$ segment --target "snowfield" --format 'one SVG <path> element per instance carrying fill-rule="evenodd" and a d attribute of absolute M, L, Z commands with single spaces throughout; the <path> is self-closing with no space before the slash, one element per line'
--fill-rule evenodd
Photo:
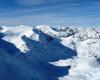
<path fill-rule="evenodd" d="M 34 27 L 24 26 L 23 25 L 14 27 L 1 26 L 0 31 L 0 80 L 23 80 L 21 79 L 28 80 L 100 80 L 100 28 L 79 28 L 61 27 L 57 28 L 44 25 Z"/>

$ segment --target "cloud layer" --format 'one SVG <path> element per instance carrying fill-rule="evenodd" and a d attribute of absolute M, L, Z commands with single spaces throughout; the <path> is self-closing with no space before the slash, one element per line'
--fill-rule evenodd
<path fill-rule="evenodd" d="M 9 23 L 11 24 L 11 18 L 13 19 L 12 21 L 15 21 L 17 25 L 18 20 L 23 17 L 24 19 L 23 24 L 25 21 L 25 25 L 27 22 L 27 24 L 31 23 L 30 24 L 38 23 L 39 25 L 41 22 L 41 17 L 39 16 L 42 16 L 42 22 L 50 24 L 54 23 L 57 24 L 61 23 L 68 24 L 68 23 L 71 24 L 71 23 L 74 24 L 87 24 L 88 21 L 88 24 L 100 24 L 99 22 L 100 20 L 100 4 L 99 6 L 100 1 L 98 0 L 0 0 L 0 21 L 5 21 L 2 23 Z M 26 18 L 31 16 L 35 16 L 35 19 L 34 17 L 30 18 Z M 52 19 L 51 23 L 49 19 L 50 19 L 52 18 Z M 30 20 L 33 20 L 34 22 L 32 23 L 29 22 L 33 22 Z M 36 23 L 35 21 L 35 20 L 37 21 Z M 49 16 L 50 16 L 52 17 L 48 17 Z"/>

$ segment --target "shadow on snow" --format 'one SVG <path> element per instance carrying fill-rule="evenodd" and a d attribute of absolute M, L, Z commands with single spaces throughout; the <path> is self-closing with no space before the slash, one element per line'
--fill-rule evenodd
<path fill-rule="evenodd" d="M 7 53 L 8 58 L 7 58 L 0 56 L 0 67 L 1 65 L 0 72 L 0 80 L 9 80 L 7 79 L 14 80 L 23 80 L 21 79 L 28 80 L 59 80 L 56 78 L 67 75 L 68 73 L 68 69 L 70 69 L 70 66 L 66 67 L 58 67 L 48 63 L 50 62 L 54 62 L 58 60 L 72 58 L 77 55 L 76 52 L 71 49 L 64 46 L 60 43 L 59 39 L 55 38 L 40 31 L 38 32 L 40 41 L 36 41 L 28 38 L 25 36 L 22 37 L 23 41 L 25 41 L 27 47 L 31 50 L 25 54 L 21 53 L 19 49 L 16 48 L 14 44 L 8 42 L 1 39 L 3 36 L 2 32 L 1 34 L 0 32 L 0 54 L 2 53 L 6 55 Z M 15 55 L 10 55 L 13 54 Z M 17 55 L 19 56 L 14 56 Z"/>

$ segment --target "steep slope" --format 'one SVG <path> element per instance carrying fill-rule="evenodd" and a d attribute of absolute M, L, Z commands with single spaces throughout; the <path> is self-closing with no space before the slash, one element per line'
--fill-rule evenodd
<path fill-rule="evenodd" d="M 72 79 L 77 80 L 98 80 L 100 79 L 99 74 L 100 76 L 100 70 L 99 72 L 100 68 L 100 39 L 89 39 L 78 43 L 76 47 L 78 49 L 76 49 L 78 54 L 77 57 L 76 57 L 72 60 L 73 59 L 62 61 L 65 65 L 69 65 L 67 64 L 71 65 L 71 69 L 69 71 L 69 75 L 68 75 L 64 77 L 60 78 L 60 80 L 74 80 Z M 59 64 L 61 65 L 60 62 Z M 57 63 L 56 64 L 57 66 Z"/>
<path fill-rule="evenodd" d="M 28 37 L 30 37 L 35 40 L 38 41 L 38 35 L 33 32 L 31 27 L 22 26 L 21 24 L 21 26 L 11 27 L 5 27 L 4 25 L 3 29 L 4 28 L 1 32 L 5 34 L 5 37 L 4 35 L 3 40 L 5 40 L 14 44 L 15 44 L 15 46 L 21 50 L 23 52 L 28 51 L 28 49 L 25 43 L 25 42 L 20 38 L 24 35 Z M 35 36 L 32 36 L 33 35 Z"/>
<path fill-rule="evenodd" d="M 65 27 L 55 28 L 45 25 L 37 26 L 33 28 L 31 27 L 20 25 L 22 26 L 10 27 L 2 26 L 0 29 L 0 65 L 2 66 L 0 70 L 0 80 L 9 80 L 7 79 L 14 80 L 23 80 L 21 79 L 28 80 L 98 80 L 100 79 L 99 75 L 100 75 L 99 69 L 100 71 L 100 28 L 73 28 Z M 7 78 L 5 77 L 6 75 L 7 77 Z"/>
<path fill-rule="evenodd" d="M 70 65 L 71 67 L 70 71 L 69 69 L 69 74 L 64 77 L 61 77 L 58 79 L 63 80 L 99 80 L 100 78 L 98 75 L 100 75 L 100 71 L 99 73 L 100 67 L 100 28 L 95 29 L 93 28 L 85 28 L 87 29 L 80 28 L 82 29 L 78 29 L 78 33 L 77 33 L 74 35 L 70 37 L 62 38 L 62 42 L 61 43 L 67 47 L 71 47 L 69 48 L 74 49 L 77 51 L 77 57 L 76 57 L 73 59 L 62 60 L 61 62 L 61 60 L 57 62 L 53 63 L 52 64 L 60 66 L 66 66 Z"/>
<path fill-rule="evenodd" d="M 76 52 L 71 49 L 64 46 L 60 43 L 60 39 L 45 33 L 41 30 L 36 29 L 38 28 L 33 29 L 29 27 L 21 26 L 17 26 L 19 27 L 3 27 L 3 29 L 0 34 L 1 34 L 0 41 L 1 45 L 0 43 L 0 53 L 3 54 L 1 56 L 2 58 L 1 62 L 3 71 L 0 72 L 0 74 L 3 74 L 0 77 L 1 80 L 8 80 L 6 79 L 15 80 L 23 80 L 21 79 L 28 80 L 58 80 L 57 78 L 61 76 L 67 75 L 68 73 L 69 66 L 67 67 L 58 67 L 51 64 L 48 62 L 53 62 L 57 61 L 61 59 L 64 59 L 71 58 L 76 55 Z M 6 56 L 2 56 L 3 55 L 5 55 Z M 19 72 L 19 73 L 17 72 L 18 70 Z M 22 46 L 24 45 L 25 47 Z M 7 56 L 7 60 L 6 58 Z M 14 76 L 11 76 L 12 75 Z"/>

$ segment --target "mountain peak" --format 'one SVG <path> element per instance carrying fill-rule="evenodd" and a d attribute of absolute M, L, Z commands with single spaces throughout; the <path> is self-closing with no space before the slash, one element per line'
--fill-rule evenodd
<path fill-rule="evenodd" d="M 42 25 L 34 27 L 35 28 L 31 27 L 22 25 L 14 27 L 1 27 L 0 36 L 0 44 L 1 42 L 0 47 L 3 55 L 3 52 L 7 54 L 6 51 L 7 51 L 10 49 L 10 53 L 12 52 L 11 49 L 15 51 L 13 52 L 16 52 L 15 49 L 25 57 L 26 60 L 28 58 L 29 62 L 29 68 L 31 64 L 32 70 L 29 69 L 26 71 L 30 70 L 29 72 L 33 70 L 32 74 L 34 71 L 35 70 L 37 74 L 42 74 L 41 77 L 44 76 L 49 76 L 50 79 L 42 79 L 45 80 L 68 80 L 95 80 L 100 79 L 99 75 L 100 73 L 100 50 L 100 28 L 77 28 L 63 27 L 57 28 L 59 27 L 54 28 L 50 26 L 46 25 Z M 64 73 L 62 72 L 62 68 L 60 72 L 59 69 L 60 68 L 55 68 L 55 66 L 62 66 L 66 67 Z M 70 72 L 63 77 L 60 77 L 59 74 L 61 73 L 65 74 L 66 70 Z M 56 74 L 53 72 L 57 72 L 57 75 L 53 76 L 54 77 L 50 76 L 52 72 L 52 75 Z M 18 61 L 22 62 L 22 58 L 21 60 L 16 60 Z M 40 80 L 41 80 L 39 76 L 37 79 Z M 15 46 L 14 50 L 12 47 Z M 84 68 L 84 64 L 85 66 L 87 68 Z M 25 60 L 26 61 L 25 64 L 26 64 L 27 61 Z M 17 58 L 13 57 L 15 58 L 14 60 Z M 70 69 L 68 68 L 69 66 L 70 68 Z M 25 53 L 27 54 L 22 54 Z M 32 66 L 33 65 L 34 63 L 34 66 Z M 26 70 L 27 68 L 25 68 L 25 69 Z M 50 72 L 49 74 L 48 71 Z M 46 71 L 47 73 L 45 74 Z M 7 46 L 8 44 L 9 46 Z M 10 45 L 11 47 L 9 47 Z M 5 51 L 3 51 L 4 49 Z M 1 59 L 0 61 L 2 61 Z M 50 64 L 49 62 L 50 60 Z M 27 66 L 23 66 L 25 67 Z M 48 70 L 49 68 L 50 70 Z M 12 45 L 14 46 L 11 46 Z M 5 58 L 4 59 L 5 61 Z M 57 62 L 54 62 L 55 61 Z M 21 68 L 22 70 L 22 67 Z M 39 69 L 41 70 L 38 70 Z"/>

